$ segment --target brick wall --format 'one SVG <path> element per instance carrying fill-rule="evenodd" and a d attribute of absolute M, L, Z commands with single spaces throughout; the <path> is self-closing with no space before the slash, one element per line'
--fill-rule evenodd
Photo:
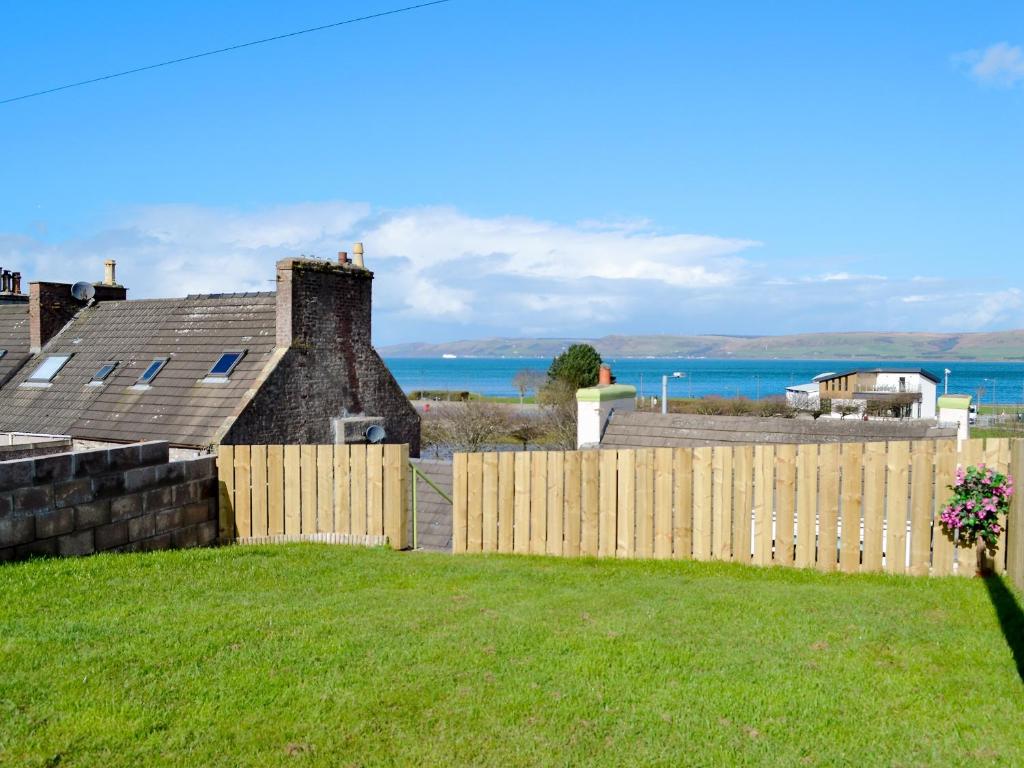
<path fill-rule="evenodd" d="M 167 442 L 149 442 L 114 448 L 61 454 L 0 463 L 0 560 L 18 560 L 37 555 L 85 555 L 103 551 L 141 551 L 202 546 L 213 543 L 217 535 L 217 507 L 218 491 L 215 456 L 170 463 Z"/>
<path fill-rule="evenodd" d="M 352 266 L 312 260 L 286 259 L 277 264 L 277 346 L 288 349 L 221 442 L 229 444 L 312 444 L 333 442 L 331 419 L 345 415 L 382 416 L 389 443 L 409 443 L 411 456 L 418 456 L 420 443 L 419 416 L 371 344 L 371 314 L 372 272 Z"/>

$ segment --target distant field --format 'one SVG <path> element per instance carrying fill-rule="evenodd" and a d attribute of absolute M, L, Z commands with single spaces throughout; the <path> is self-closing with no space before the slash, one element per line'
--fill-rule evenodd
<path fill-rule="evenodd" d="M 842 575 L 732 564 L 424 554 L 318 545 L 276 545 L 0 564 L 0 765 L 37 766 L 437 766 L 1024 766 L 1024 690 L 1014 656 L 1024 630 L 1019 602 L 1001 580 Z"/>

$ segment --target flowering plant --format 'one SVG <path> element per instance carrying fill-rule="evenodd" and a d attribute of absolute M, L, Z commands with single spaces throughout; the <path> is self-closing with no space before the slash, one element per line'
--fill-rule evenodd
<path fill-rule="evenodd" d="M 1008 513 L 1013 490 L 1013 478 L 994 471 L 983 464 L 966 468 L 958 467 L 955 476 L 955 483 L 949 487 L 954 493 L 938 519 L 949 534 L 957 533 L 971 545 L 980 537 L 990 549 L 995 549 L 1000 534 L 1005 526 L 1005 521 L 1000 522 L 1000 516 Z"/>

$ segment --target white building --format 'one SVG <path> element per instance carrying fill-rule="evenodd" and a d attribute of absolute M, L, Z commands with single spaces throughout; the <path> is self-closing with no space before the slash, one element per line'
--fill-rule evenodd
<path fill-rule="evenodd" d="M 859 369 L 816 377 L 819 390 L 818 397 L 823 408 L 827 407 L 832 416 L 859 414 L 879 417 L 936 419 L 936 410 L 938 377 L 926 370 L 919 368 L 877 368 L 873 369 Z"/>

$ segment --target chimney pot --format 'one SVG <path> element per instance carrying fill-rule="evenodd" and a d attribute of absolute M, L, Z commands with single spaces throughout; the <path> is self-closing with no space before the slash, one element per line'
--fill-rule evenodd
<path fill-rule="evenodd" d="M 353 262 L 356 267 L 361 268 L 365 268 L 363 242 L 357 242 L 353 244 L 352 252 L 353 254 Z"/>
<path fill-rule="evenodd" d="M 11 292 L 15 294 L 21 294 L 21 272 L 15 272 L 11 274 Z"/>
<path fill-rule="evenodd" d="M 104 262 L 104 285 L 117 285 L 116 280 L 116 261 L 112 259 L 109 259 Z"/>
<path fill-rule="evenodd" d="M 347 264 L 349 260 L 348 261 L 348 256 L 347 252 L 343 251 L 338 251 L 338 260 L 339 264 Z"/>
<path fill-rule="evenodd" d="M 0 292 L 4 293 L 8 293 L 10 290 L 10 272 L 5 269 L 0 270 Z"/>
<path fill-rule="evenodd" d="M 610 367 L 606 364 L 602 364 L 599 369 L 599 377 L 598 386 L 609 386 L 612 382 L 612 375 Z"/>

